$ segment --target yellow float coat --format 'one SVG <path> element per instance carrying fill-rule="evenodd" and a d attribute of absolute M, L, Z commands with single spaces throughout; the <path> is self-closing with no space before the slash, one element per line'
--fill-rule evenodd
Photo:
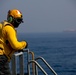
<path fill-rule="evenodd" d="M 24 48 L 28 45 L 27 44 L 25 41 L 18 42 L 20 41 L 17 40 L 16 31 L 13 25 L 9 24 L 11 25 L 5 25 L 2 30 L 2 36 L 0 38 L 0 48 L 4 49 L 2 50 L 0 50 L 0 55 L 1 55 L 5 54 L 8 58 L 9 61 L 10 59 L 14 53 L 15 52 Z"/>

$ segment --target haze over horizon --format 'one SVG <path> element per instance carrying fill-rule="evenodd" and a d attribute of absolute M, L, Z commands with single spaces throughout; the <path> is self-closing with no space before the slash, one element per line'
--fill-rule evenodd
<path fill-rule="evenodd" d="M 4 20 L 6 19 L 8 10 L 15 8 L 19 9 L 23 14 L 24 23 L 19 26 L 18 31 L 18 32 L 23 33 L 21 32 L 26 33 L 40 33 L 44 32 L 42 33 L 53 32 L 62 32 L 69 29 L 69 30 L 73 29 L 71 30 L 76 30 L 76 1 L 74 0 L 20 0 L 22 1 L 17 0 L 13 0 L 7 1 L 9 0 L 4 1 L 6 0 L 1 0 L 0 5 L 1 10 L 0 12 L 1 18 L 0 16 L 0 21 Z"/>

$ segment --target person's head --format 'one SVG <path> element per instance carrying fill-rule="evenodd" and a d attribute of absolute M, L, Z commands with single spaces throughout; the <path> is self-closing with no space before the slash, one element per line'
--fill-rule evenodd
<path fill-rule="evenodd" d="M 17 9 L 11 9 L 13 10 L 9 10 L 7 16 L 7 21 L 10 23 L 16 28 L 22 23 L 23 23 L 23 16 L 21 12 Z"/>

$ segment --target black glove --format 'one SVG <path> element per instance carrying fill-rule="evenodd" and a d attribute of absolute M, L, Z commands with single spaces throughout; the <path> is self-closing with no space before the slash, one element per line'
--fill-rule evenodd
<path fill-rule="evenodd" d="M 25 48 L 29 47 L 28 46 L 28 43 L 26 41 L 26 47 Z"/>

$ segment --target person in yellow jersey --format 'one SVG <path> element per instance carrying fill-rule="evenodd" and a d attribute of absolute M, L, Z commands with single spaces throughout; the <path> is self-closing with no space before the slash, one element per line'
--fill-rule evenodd
<path fill-rule="evenodd" d="M 10 11 L 9 9 L 7 16 L 7 20 L 5 21 L 4 22 L 5 25 L 3 26 L 2 31 L 2 35 L 0 37 L 0 75 L 11 75 L 9 65 L 9 63 L 13 54 L 18 51 L 23 50 L 21 49 L 27 48 L 27 42 L 25 41 L 18 41 L 17 37 L 16 33 L 17 35 L 16 31 L 16 27 L 17 29 L 18 27 L 22 22 L 23 24 L 23 16 L 21 12 L 17 9 L 11 9 Z"/>

